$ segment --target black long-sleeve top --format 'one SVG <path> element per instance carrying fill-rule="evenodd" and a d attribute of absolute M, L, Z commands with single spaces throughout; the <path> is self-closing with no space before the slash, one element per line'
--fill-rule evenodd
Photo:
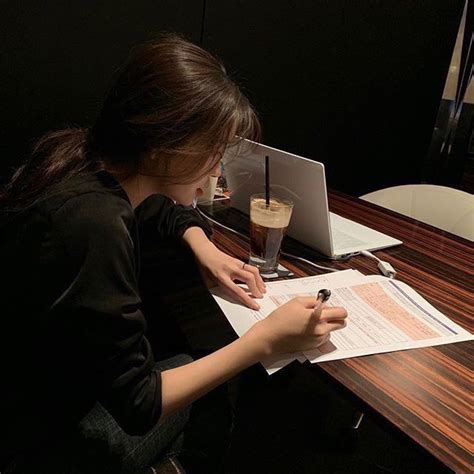
<path fill-rule="evenodd" d="M 127 432 L 134 434 L 144 433 L 157 422 L 161 412 L 161 377 L 155 366 L 150 344 L 144 335 L 146 328 L 137 281 L 139 270 L 139 243 L 135 215 L 126 194 L 109 173 L 100 172 L 76 177 L 55 186 L 30 209 L 18 214 L 2 214 L 0 224 L 0 254 L 3 284 L 1 299 L 0 329 L 2 336 L 0 355 L 0 432 L 2 438 L 0 448 L 5 456 L 29 445 L 47 439 L 48 435 L 65 436 L 90 409 L 99 400 Z M 180 237 L 188 227 L 195 225 L 207 228 L 197 214 L 163 196 L 153 195 L 142 203 L 142 212 L 147 212 L 154 232 L 161 236 Z"/>

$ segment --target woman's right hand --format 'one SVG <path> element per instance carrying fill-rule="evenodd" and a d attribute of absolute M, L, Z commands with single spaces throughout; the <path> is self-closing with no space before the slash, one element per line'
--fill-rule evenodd
<path fill-rule="evenodd" d="M 276 309 L 266 318 L 255 325 L 251 330 L 258 333 L 258 337 L 264 346 L 264 353 L 268 355 L 293 352 L 313 349 L 325 343 L 329 339 L 331 331 L 344 328 L 346 324 L 347 311 L 341 307 L 329 307 L 312 297 L 297 297 Z"/>
<path fill-rule="evenodd" d="M 264 319 L 256 324 L 240 338 L 211 354 L 183 366 L 162 372 L 162 416 L 165 416 L 189 404 L 219 384 L 235 376 L 241 371 L 273 354 L 301 351 L 311 349 L 319 346 L 328 340 L 330 332 L 344 327 L 347 314 L 344 308 L 326 307 L 313 297 L 298 297 L 281 306 Z"/>

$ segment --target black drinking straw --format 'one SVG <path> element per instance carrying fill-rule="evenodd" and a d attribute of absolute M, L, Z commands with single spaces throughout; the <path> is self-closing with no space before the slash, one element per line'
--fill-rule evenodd
<path fill-rule="evenodd" d="M 266 207 L 270 207 L 270 179 L 269 160 L 269 156 L 265 156 L 265 191 Z"/>

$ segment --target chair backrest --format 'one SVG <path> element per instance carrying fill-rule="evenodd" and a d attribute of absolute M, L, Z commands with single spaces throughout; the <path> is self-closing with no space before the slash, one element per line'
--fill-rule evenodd
<path fill-rule="evenodd" d="M 466 192 L 447 187 L 435 185 L 416 184 L 391 187 L 383 189 L 361 196 L 360 198 L 410 217 L 465 238 L 474 241 L 474 195 Z"/>

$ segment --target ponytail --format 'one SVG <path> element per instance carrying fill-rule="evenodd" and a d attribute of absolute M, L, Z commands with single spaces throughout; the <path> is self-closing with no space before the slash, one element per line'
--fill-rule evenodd
<path fill-rule="evenodd" d="M 83 128 L 69 128 L 62 130 L 50 132 L 42 137 L 34 147 L 30 159 L 15 172 L 10 181 L 0 195 L 0 208 L 10 211 L 18 211 L 26 209 L 34 203 L 51 185 L 92 168 L 92 163 L 87 155 L 88 130 Z"/>

